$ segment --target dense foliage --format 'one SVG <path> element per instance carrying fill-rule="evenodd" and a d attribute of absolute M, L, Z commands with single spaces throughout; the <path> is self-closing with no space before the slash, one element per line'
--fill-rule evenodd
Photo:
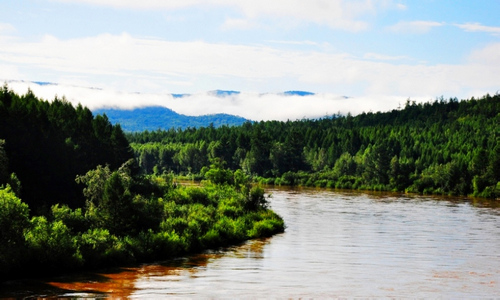
<path fill-rule="evenodd" d="M 203 177 L 203 169 L 213 157 L 225 160 L 230 169 L 241 169 L 263 182 L 275 184 L 319 186 L 354 189 L 390 190 L 410 192 L 500 197 L 500 95 L 493 96 L 487 95 L 481 98 L 461 101 L 442 98 L 432 102 L 418 104 L 408 100 L 404 109 L 387 112 L 364 113 L 355 117 L 338 115 L 320 120 L 303 120 L 283 122 L 274 121 L 250 123 L 237 127 L 212 127 L 148 131 L 128 135 L 140 166 L 145 173 L 157 173 L 196 174 Z"/>
<path fill-rule="evenodd" d="M 9 187 L 0 190 L 0 279 L 29 274 L 47 274 L 58 272 L 159 260 L 191 252 L 237 243 L 248 239 L 268 236 L 284 230 L 283 219 L 267 208 L 263 189 L 257 186 L 252 187 L 241 171 L 233 172 L 223 168 L 216 162 L 208 172 L 208 179 L 199 186 L 188 187 L 174 184 L 170 177 L 149 177 L 133 178 L 128 163 L 113 172 L 109 167 L 99 166 L 76 179 L 86 185 L 84 193 L 88 201 L 83 208 L 72 209 L 64 204 L 52 205 L 49 215 L 29 217 L 29 207 L 19 199 Z"/>
<path fill-rule="evenodd" d="M 263 188 L 251 185 L 248 177 L 240 170 L 234 172 L 225 168 L 221 161 L 215 160 L 205 168 L 206 180 L 199 186 L 187 187 L 175 184 L 172 177 L 140 175 L 130 147 L 119 126 L 112 126 L 104 115 L 93 117 L 89 110 L 80 106 L 75 109 L 67 101 L 56 99 L 51 102 L 41 101 L 30 92 L 23 96 L 16 95 L 5 86 L 0 95 L 0 280 L 21 276 L 44 275 L 69 271 L 165 259 L 178 255 L 239 242 L 252 238 L 265 237 L 284 230 L 283 220 L 268 208 Z"/>
<path fill-rule="evenodd" d="M 29 204 L 32 209 L 37 209 L 59 203 L 66 203 L 74 207 L 84 205 L 84 199 L 81 191 L 82 187 L 77 185 L 74 180 L 77 175 L 82 174 L 99 165 L 109 164 L 111 168 L 116 168 L 133 157 L 133 153 L 119 125 L 113 126 L 108 120 L 106 116 L 99 116 L 94 117 L 89 109 L 79 105 L 75 107 L 64 99 L 57 98 L 52 101 L 41 101 L 30 90 L 26 95 L 20 96 L 11 91 L 5 85 L 0 91 L 0 147 L 0 184 L 10 181 L 13 186 L 13 181 L 8 178 L 13 172 L 22 185 L 20 189 L 23 201 Z"/>

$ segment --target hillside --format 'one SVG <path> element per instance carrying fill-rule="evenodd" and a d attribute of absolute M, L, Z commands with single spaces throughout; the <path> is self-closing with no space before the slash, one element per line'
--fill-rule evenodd
<path fill-rule="evenodd" d="M 211 123 L 216 128 L 224 125 L 233 126 L 238 126 L 250 120 L 244 118 L 227 114 L 219 114 L 199 116 L 188 116 L 179 114 L 168 108 L 155 106 L 130 110 L 118 109 L 98 109 L 93 111 L 94 115 L 102 114 L 106 114 L 109 120 L 113 124 L 120 124 L 123 130 L 127 132 L 138 132 L 147 130 L 152 131 L 160 129 L 165 129 L 178 128 L 185 129 L 189 127 L 193 128 L 200 127 L 208 127 Z"/>
<path fill-rule="evenodd" d="M 373 113 L 364 113 L 357 116 L 338 116 L 316 120 L 302 120 L 285 122 L 273 121 L 254 123 L 246 123 L 242 126 L 227 128 L 202 128 L 180 131 L 147 132 L 128 135 L 143 172 L 203 173 L 203 167 L 208 165 L 211 159 L 220 158 L 232 169 L 240 168 L 267 183 L 295 185 L 322 186 L 351 189 L 386 190 L 425 193 L 500 197 L 500 95 L 487 95 L 479 99 L 458 100 L 454 98 L 448 100 L 442 99 L 426 103 L 407 102 L 404 109 Z"/>

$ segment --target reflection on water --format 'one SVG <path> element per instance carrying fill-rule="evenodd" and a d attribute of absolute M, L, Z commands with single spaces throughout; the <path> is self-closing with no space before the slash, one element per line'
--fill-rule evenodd
<path fill-rule="evenodd" d="M 154 297 L 154 289 L 162 290 L 159 296 L 190 294 L 179 289 L 168 291 L 167 286 L 173 287 L 178 283 L 202 277 L 197 274 L 207 270 L 207 265 L 223 257 L 237 259 L 263 259 L 263 247 L 269 243 L 269 239 L 257 239 L 245 243 L 241 245 L 225 248 L 216 251 L 212 250 L 204 253 L 176 259 L 156 264 L 148 264 L 137 267 L 131 267 L 121 268 L 99 273 L 92 273 L 63 277 L 58 277 L 44 283 L 33 280 L 27 280 L 7 283 L 0 286 L 0 299 L 33 298 L 41 297 L 45 299 L 52 298 L 66 298 L 70 299 L 91 298 L 104 298 L 108 297 L 119 298 L 141 297 L 141 290 L 146 290 L 146 294 L 142 295 L 146 298 Z"/>
<path fill-rule="evenodd" d="M 298 190 L 274 189 L 271 203 L 274 210 L 284 217 L 287 227 L 285 232 L 269 239 L 250 241 L 239 246 L 178 259 L 157 264 L 68 278 L 51 279 L 42 289 L 33 288 L 34 293 L 19 292 L 20 295 L 51 295 L 68 298 L 88 297 L 143 298 L 164 298 L 171 295 L 177 298 L 333 298 L 337 297 L 446 298 L 491 298 L 500 296 L 500 211 L 498 201 L 463 200 L 455 198 L 417 197 L 389 194 L 366 194 L 305 189 Z"/>

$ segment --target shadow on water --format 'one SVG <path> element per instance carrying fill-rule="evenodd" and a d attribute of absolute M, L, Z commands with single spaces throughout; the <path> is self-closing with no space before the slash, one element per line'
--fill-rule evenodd
<path fill-rule="evenodd" d="M 225 256 L 232 256 L 238 258 L 249 258 L 258 259 L 263 258 L 262 252 L 265 245 L 269 243 L 269 238 L 248 241 L 240 245 L 213 250 L 209 250 L 202 253 L 155 263 L 135 266 L 102 270 L 94 273 L 90 272 L 67 275 L 42 279 L 31 279 L 17 280 L 0 283 L 0 299 L 76 299 L 89 298 L 96 299 L 110 297 L 124 299 L 130 297 L 136 290 L 135 283 L 141 278 L 164 277 L 174 281 L 181 280 L 182 276 L 195 276 L 200 271 L 206 269 L 208 264 Z"/>
<path fill-rule="evenodd" d="M 90 296 L 94 298 L 106 298 L 105 294 L 97 290 L 87 289 L 80 291 L 76 294 L 74 290 L 70 290 L 52 284 L 52 281 L 58 281 L 64 285 L 74 281 L 83 282 L 105 282 L 109 280 L 106 277 L 99 274 L 89 273 L 80 273 L 45 279 L 47 281 L 43 281 L 40 279 L 27 279 L 8 281 L 0 283 L 0 299 L 78 299 Z"/>

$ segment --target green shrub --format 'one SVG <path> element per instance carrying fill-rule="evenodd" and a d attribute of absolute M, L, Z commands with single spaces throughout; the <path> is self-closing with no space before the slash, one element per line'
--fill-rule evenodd
<path fill-rule="evenodd" d="M 29 226 L 29 210 L 28 205 L 22 202 L 9 187 L 5 189 L 0 189 L 0 279 L 18 271 L 23 264 L 25 252 L 25 241 L 23 233 Z"/>
<path fill-rule="evenodd" d="M 29 209 L 28 205 L 24 203 L 16 196 L 12 190 L 9 187 L 5 189 L 0 189 L 0 249 L 4 248 L 7 249 L 11 247 L 16 247 L 16 245 L 20 245 L 24 242 L 23 231 L 29 226 Z"/>
<path fill-rule="evenodd" d="M 266 208 L 268 203 L 264 195 L 264 189 L 259 186 L 255 186 L 250 189 L 245 206 L 245 208 L 251 211 L 256 210 L 260 208 Z"/>
<path fill-rule="evenodd" d="M 80 208 L 73 210 L 66 205 L 61 205 L 57 204 L 52 206 L 51 210 L 54 221 L 61 221 L 73 232 L 82 232 L 86 231 L 89 227 L 89 223 L 82 212 L 82 209 Z"/>
<path fill-rule="evenodd" d="M 32 217 L 31 224 L 31 228 L 26 231 L 25 236 L 26 242 L 30 255 L 29 259 L 34 266 L 38 266 L 40 270 L 51 272 L 57 270 L 65 270 L 77 268 L 82 265 L 81 257 L 77 251 L 77 246 L 74 241 L 69 229 L 62 221 L 58 221 L 48 222 L 46 218 L 42 216 Z"/>
<path fill-rule="evenodd" d="M 206 205 L 210 204 L 210 200 L 207 192 L 206 189 L 205 189 L 198 187 L 190 187 L 186 188 L 187 195 L 191 201 L 191 203 L 200 203 L 204 205 Z"/>
<path fill-rule="evenodd" d="M 79 252 L 85 264 L 90 267 L 96 267 L 102 265 L 115 265 L 111 262 L 117 263 L 123 260 L 118 258 L 120 256 L 115 246 L 118 244 L 118 238 L 110 233 L 107 229 L 98 228 L 96 229 L 90 229 L 76 238 L 78 246 Z"/>

